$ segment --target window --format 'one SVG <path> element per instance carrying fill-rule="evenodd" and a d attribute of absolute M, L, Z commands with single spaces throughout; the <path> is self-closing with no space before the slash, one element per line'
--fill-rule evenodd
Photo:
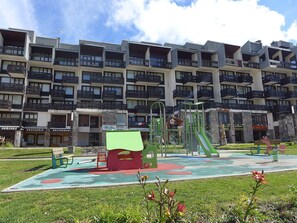
<path fill-rule="evenodd" d="M 234 118 L 234 122 L 235 126 L 238 125 L 242 125 L 243 121 L 242 120 L 242 113 L 235 113 L 233 114 Z"/>
<path fill-rule="evenodd" d="M 146 105 L 146 102 L 142 100 L 127 100 L 127 108 L 130 109 L 134 109 L 135 106 L 140 105 Z"/>
<path fill-rule="evenodd" d="M 80 114 L 79 117 L 79 124 L 77 124 L 81 127 L 88 127 L 89 125 L 89 115 L 84 115 Z"/>
<path fill-rule="evenodd" d="M 50 88 L 51 84 L 43 83 L 39 83 L 31 82 L 30 81 L 29 86 L 33 86 L 38 87 L 41 89 L 41 93 L 48 93 L 50 92 Z"/>
<path fill-rule="evenodd" d="M 2 64 L 1 69 L 2 71 L 6 71 L 9 64 L 10 65 L 14 65 L 23 66 L 24 68 L 26 67 L 26 63 L 25 62 L 11 61 L 3 61 Z"/>
<path fill-rule="evenodd" d="M 126 125 L 126 114 L 117 114 L 117 125 L 124 126 Z"/>
<path fill-rule="evenodd" d="M 51 68 L 37 67 L 30 67 L 30 71 L 36 73 L 46 73 L 51 74 L 52 73 L 52 69 Z"/>
<path fill-rule="evenodd" d="M 90 127 L 93 128 L 99 128 L 99 117 L 97 116 L 91 116 L 90 119 Z"/>
<path fill-rule="evenodd" d="M 37 137 L 37 145 L 44 145 L 44 135 L 38 134 Z"/>
<path fill-rule="evenodd" d="M 24 120 L 27 122 L 37 122 L 38 114 L 36 113 L 24 113 Z"/>
<path fill-rule="evenodd" d="M 75 75 L 75 73 L 73 72 L 59 71 L 55 71 L 55 76 L 54 78 L 56 82 L 61 82 L 63 76 L 70 77 L 74 77 Z"/>
<path fill-rule="evenodd" d="M 127 70 L 127 76 L 126 74 L 127 78 L 127 81 L 131 81 L 134 82 L 136 75 L 145 75 L 145 72 L 143 71 L 131 70 Z"/>
<path fill-rule="evenodd" d="M 225 112 L 220 112 L 218 113 L 219 119 L 219 123 L 222 124 L 220 123 L 225 124 L 230 124 L 230 122 L 229 113 Z"/>

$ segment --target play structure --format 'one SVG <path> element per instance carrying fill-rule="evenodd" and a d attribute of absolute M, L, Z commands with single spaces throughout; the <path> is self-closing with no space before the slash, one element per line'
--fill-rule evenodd
<path fill-rule="evenodd" d="M 207 157 L 219 156 L 218 152 L 212 145 L 209 139 L 206 134 L 205 129 L 205 121 L 203 102 L 194 103 L 184 103 L 184 109 L 180 112 L 181 116 L 179 117 L 172 116 L 166 120 L 165 109 L 163 107 L 161 102 L 158 102 L 160 110 L 158 117 L 153 117 L 151 111 L 150 138 L 150 144 L 158 143 L 160 146 L 160 148 L 164 148 L 165 155 L 166 157 L 166 149 L 168 144 L 181 145 L 186 149 L 187 155 L 191 154 L 193 156 L 195 151 L 200 155 L 204 154 Z M 161 149 L 162 155 L 163 157 L 163 150 Z"/>

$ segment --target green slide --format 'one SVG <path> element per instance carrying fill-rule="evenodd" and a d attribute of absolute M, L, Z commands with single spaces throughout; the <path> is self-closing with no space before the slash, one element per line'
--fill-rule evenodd
<path fill-rule="evenodd" d="M 204 152 L 207 157 L 219 156 L 219 154 L 217 150 L 213 147 L 209 140 L 204 131 L 204 129 L 200 128 L 200 132 L 195 132 L 195 136 Z"/>

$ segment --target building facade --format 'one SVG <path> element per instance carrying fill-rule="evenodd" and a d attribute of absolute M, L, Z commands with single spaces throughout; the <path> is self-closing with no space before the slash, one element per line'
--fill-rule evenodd
<path fill-rule="evenodd" d="M 87 146 L 104 145 L 105 131 L 112 129 L 137 129 L 141 131 L 144 139 L 148 139 L 150 114 L 157 116 L 159 111 L 150 105 L 158 101 L 165 104 L 167 115 L 177 114 L 183 107 L 184 102 L 204 102 L 206 122 L 206 129 L 211 136 L 214 143 L 220 143 L 220 129 L 223 123 L 228 142 L 252 142 L 266 135 L 273 139 L 292 140 L 296 136 L 297 66 L 296 60 L 297 46 L 283 41 L 274 42 L 269 46 L 263 46 L 260 41 L 253 42 L 247 41 L 243 46 L 207 41 L 204 45 L 189 43 L 182 45 L 165 43 L 164 45 L 144 42 L 123 41 L 119 44 L 115 44 L 82 40 L 76 45 L 61 43 L 60 39 L 39 37 L 32 31 L 13 29 L 0 29 L 0 136 L 4 136 L 18 146 Z"/>

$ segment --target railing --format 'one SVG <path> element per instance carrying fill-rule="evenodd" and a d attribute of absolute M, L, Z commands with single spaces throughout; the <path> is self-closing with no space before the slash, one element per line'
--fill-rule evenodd
<path fill-rule="evenodd" d="M 26 94 L 36 95 L 40 95 L 41 89 L 40 87 L 36 86 L 27 86 L 26 89 Z"/>
<path fill-rule="evenodd" d="M 36 61 L 48 62 L 52 62 L 52 55 L 50 54 L 32 53 L 30 59 Z"/>
<path fill-rule="evenodd" d="M 265 90 L 264 89 L 264 94 L 265 98 L 277 98 L 281 99 L 285 98 L 285 92 L 277 90 L 269 89 Z"/>
<path fill-rule="evenodd" d="M 263 83 L 270 83 L 268 82 L 273 83 L 280 83 L 280 77 L 277 75 L 267 75 L 263 77 L 262 78 Z"/>
<path fill-rule="evenodd" d="M 243 61 L 243 66 L 246 67 L 258 69 L 260 69 L 260 64 L 256 62 L 247 61 Z"/>
<path fill-rule="evenodd" d="M 258 105 L 246 104 L 228 103 L 209 102 L 208 102 L 207 101 L 204 105 L 205 110 L 206 109 L 211 108 L 220 108 L 231 109 L 248 110 L 256 110 L 267 111 L 268 109 L 269 108 L 265 105 Z"/>
<path fill-rule="evenodd" d="M 21 119 L 19 118 L 1 118 L 0 121 L 0 125 L 5 126 L 20 126 L 21 122 Z"/>
<path fill-rule="evenodd" d="M 24 54 L 24 47 L 16 46 L 0 46 L 0 54 L 5 54 L 12 55 L 23 56 Z"/>
<path fill-rule="evenodd" d="M 150 106 L 146 105 L 136 105 L 134 108 L 137 113 L 143 113 L 148 114 L 150 111 Z"/>
<path fill-rule="evenodd" d="M 196 61 L 195 61 L 188 59 L 178 59 L 178 65 L 185 66 L 196 67 L 198 66 L 198 62 Z"/>
<path fill-rule="evenodd" d="M 107 100 L 115 100 L 117 98 L 117 94 L 116 91 L 110 90 L 104 90 L 103 93 L 102 99 Z"/>
<path fill-rule="evenodd" d="M 146 91 L 136 90 L 127 90 L 126 93 L 126 97 L 141 98 L 147 98 L 147 93 Z"/>
<path fill-rule="evenodd" d="M 22 84 L 6 83 L 0 83 L 0 91 L 15 92 L 24 92 L 24 85 Z"/>
<path fill-rule="evenodd" d="M 123 77 L 109 76 L 105 76 L 91 75 L 90 79 L 90 83 L 103 83 L 120 84 L 124 84 L 124 79 Z"/>
<path fill-rule="evenodd" d="M 24 106 L 24 111 L 48 111 L 49 108 L 49 104 L 35 103 L 25 103 Z"/>
<path fill-rule="evenodd" d="M 133 57 L 129 57 L 129 64 L 133 65 L 148 66 L 149 66 L 149 60 L 143 59 L 145 58 Z"/>
<path fill-rule="evenodd" d="M 163 68 L 170 69 L 172 68 L 172 66 L 171 62 L 157 62 L 153 60 L 150 61 L 150 66 L 153 67 Z"/>
<path fill-rule="evenodd" d="M 0 108 L 3 109 L 11 109 L 12 107 L 12 103 L 8 100 L 0 100 Z"/>
<path fill-rule="evenodd" d="M 157 83 L 161 83 L 162 81 L 161 82 L 161 77 L 156 75 L 139 74 L 138 74 L 135 77 L 135 81 L 138 82 L 146 82 Z"/>
<path fill-rule="evenodd" d="M 193 98 L 193 93 L 189 90 L 174 90 L 173 93 L 173 98 L 179 97 L 186 98 Z"/>
<path fill-rule="evenodd" d="M 103 68 L 103 61 L 88 60 L 84 59 L 82 60 L 81 58 L 80 62 L 80 66 L 94 67 Z"/>
<path fill-rule="evenodd" d="M 62 83 L 69 83 L 78 84 L 79 78 L 76 76 L 67 76 L 63 75 L 62 78 Z"/>
<path fill-rule="evenodd" d="M 200 89 L 202 90 L 198 90 L 197 93 L 197 98 L 213 98 L 213 90 L 207 89 Z"/>
<path fill-rule="evenodd" d="M 50 94 L 52 97 L 60 98 L 64 98 L 65 96 L 65 90 L 57 89 L 51 89 Z"/>
<path fill-rule="evenodd" d="M 227 58 L 225 61 L 226 65 L 237 66 L 238 67 L 242 67 L 242 61 L 240 60 Z"/>
<path fill-rule="evenodd" d="M 161 99 L 165 98 L 165 95 L 161 92 L 163 91 L 160 91 L 157 89 L 153 90 L 148 90 L 147 93 L 147 97 L 150 98 L 160 98 L 158 99 L 163 98 Z"/>
<path fill-rule="evenodd" d="M 236 97 L 237 95 L 237 90 L 232 88 L 224 88 L 226 89 L 222 89 L 221 92 L 221 97 L 225 97 L 229 96 Z"/>
<path fill-rule="evenodd" d="M 110 67 L 126 68 L 125 67 L 125 62 L 121 60 L 113 59 L 106 59 L 105 62 L 105 66 Z"/>
<path fill-rule="evenodd" d="M 285 98 L 288 99 L 296 99 L 297 97 L 297 91 L 289 91 L 285 93 Z"/>
<path fill-rule="evenodd" d="M 205 67 L 219 68 L 218 67 L 218 62 L 217 61 L 205 60 L 203 58 L 202 62 L 202 66 Z"/>
<path fill-rule="evenodd" d="M 238 77 L 239 76 L 225 74 L 221 74 L 219 77 L 220 82 L 228 82 L 237 83 L 239 82 Z"/>
<path fill-rule="evenodd" d="M 66 121 L 63 123 L 55 121 L 51 121 L 49 122 L 48 123 L 48 128 L 66 128 Z"/>
<path fill-rule="evenodd" d="M 76 105 L 70 104 L 65 104 L 67 103 L 63 104 L 58 104 L 52 103 L 54 104 L 51 104 L 49 109 L 56 110 L 74 110 L 76 109 Z"/>
<path fill-rule="evenodd" d="M 262 91 L 250 91 L 252 92 L 248 92 L 247 95 L 246 93 L 247 99 L 258 98 L 264 98 L 264 92 Z"/>
<path fill-rule="evenodd" d="M 212 75 L 211 73 L 199 73 L 197 76 L 197 82 L 200 83 L 202 82 L 211 83 L 213 82 Z"/>
<path fill-rule="evenodd" d="M 252 84 L 253 82 L 253 77 L 252 76 L 248 76 L 242 75 L 243 76 L 238 76 L 238 82 L 241 83 L 245 83 Z"/>
<path fill-rule="evenodd" d="M 70 58 L 56 58 L 54 62 L 55 65 L 68 66 L 77 66 L 78 64 L 78 59 Z"/>
<path fill-rule="evenodd" d="M 101 103 L 99 102 L 77 102 L 76 106 L 77 108 L 92 109 L 100 109 L 101 107 Z"/>
<path fill-rule="evenodd" d="M 25 66 L 19 65 L 13 65 L 11 64 L 7 66 L 7 72 L 10 73 L 24 74 L 24 76 L 26 75 L 26 71 L 24 67 Z"/>
<path fill-rule="evenodd" d="M 93 91 L 79 90 L 77 92 L 77 98 L 78 98 L 93 99 L 94 97 L 94 93 Z"/>
<path fill-rule="evenodd" d="M 28 74 L 28 79 L 44 80 L 48 80 L 51 81 L 52 79 L 52 74 L 50 73 L 37 72 L 29 71 Z"/>
<path fill-rule="evenodd" d="M 286 78 L 282 78 L 280 81 L 281 85 L 283 85 L 292 84 L 297 85 L 297 78 L 295 77 L 284 77 Z"/>

